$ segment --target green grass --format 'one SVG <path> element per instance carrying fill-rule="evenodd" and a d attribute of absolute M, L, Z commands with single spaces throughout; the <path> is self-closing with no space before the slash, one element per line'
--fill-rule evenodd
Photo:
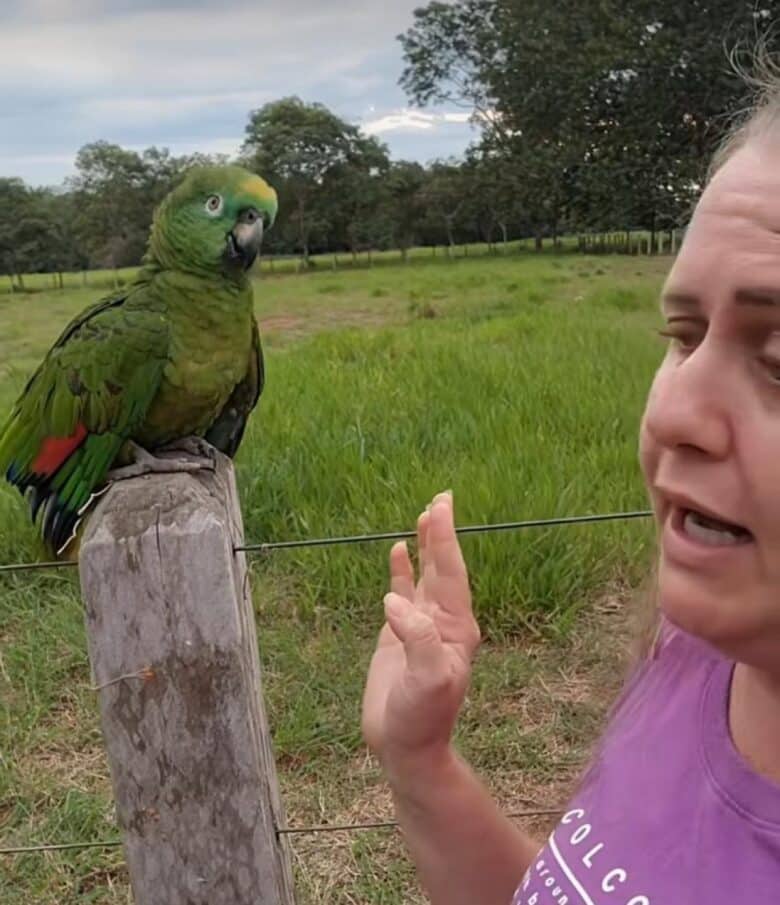
<path fill-rule="evenodd" d="M 661 348 L 650 332 L 659 320 L 654 304 L 668 261 L 648 258 L 510 255 L 487 258 L 417 260 L 411 265 L 258 277 L 255 297 L 266 351 L 267 387 L 236 461 L 248 541 L 271 541 L 411 528 L 421 508 L 438 489 L 453 488 L 460 525 L 647 508 L 636 457 L 638 419 Z M 459 745 L 489 777 L 502 802 L 517 807 L 519 796 L 554 805 L 585 756 L 616 680 L 620 649 L 613 608 L 593 617 L 604 599 L 629 592 L 647 570 L 652 538 L 649 522 L 632 522 L 467 536 L 462 540 L 486 643 L 459 730 Z M 291 824 L 388 815 L 390 803 L 375 764 L 364 759 L 358 719 L 362 682 L 379 622 L 389 543 L 280 552 L 253 562 L 253 580 L 274 743 Z M 99 839 L 115 834 L 109 784 L 89 675 L 80 602 L 74 574 L 24 574 L 0 579 L 0 845 Z M 371 833 L 354 837 L 295 840 L 300 901 L 417 902 L 412 875 L 393 834 Z M 0 866 L 0 902 L 9 903 L 128 902 L 121 851 L 16 856 Z M 100 293 L 78 288 L 0 296 L 0 412 L 8 409 L 29 373 L 68 319 Z M 20 500 L 4 485 L 0 489 L 0 563 L 31 559 L 41 554 Z"/>

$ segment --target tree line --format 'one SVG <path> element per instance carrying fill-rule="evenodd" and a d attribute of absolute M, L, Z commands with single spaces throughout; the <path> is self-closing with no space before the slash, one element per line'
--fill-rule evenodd
<path fill-rule="evenodd" d="M 435 1 L 415 11 L 411 27 L 399 37 L 405 58 L 400 83 L 412 103 L 457 105 L 468 110 L 479 127 L 478 138 L 461 158 L 421 163 L 391 159 L 387 147 L 320 104 L 287 97 L 250 112 L 238 161 L 264 175 L 280 192 L 280 217 L 265 246 L 270 254 L 299 255 L 306 263 L 315 252 L 396 248 L 405 256 L 411 245 L 444 245 L 477 241 L 492 243 L 532 235 L 537 246 L 568 231 L 647 230 L 654 241 L 658 232 L 683 224 L 706 175 L 707 162 L 729 124 L 728 113 L 745 107 L 750 89 L 729 60 L 752 48 L 763 34 L 769 52 L 779 4 L 765 0 L 606 0 L 585 4 L 568 0 L 459 0 L 447 3 Z M 143 252 L 154 207 L 193 164 L 227 160 L 200 154 L 177 156 L 154 146 L 140 153 L 99 140 L 78 151 L 74 175 L 57 189 L 33 188 L 16 179 L 0 179 L 0 267 L 21 289 L 25 271 L 62 271 L 138 264 Z"/>
<path fill-rule="evenodd" d="M 404 257 L 414 244 L 453 246 L 466 241 L 506 240 L 522 231 L 522 219 L 503 191 L 498 170 L 489 165 L 480 168 L 472 157 L 467 161 L 435 161 L 426 166 L 412 161 L 392 161 L 384 144 L 367 136 L 320 104 L 306 104 L 294 97 L 274 102 L 251 114 L 247 138 L 238 161 L 266 177 L 280 195 L 280 214 L 274 229 L 265 236 L 264 252 L 276 255 L 299 255 L 307 264 L 313 254 L 331 251 L 357 254 L 372 250 L 400 249 Z M 59 188 L 34 188 L 14 178 L 0 178 L 0 272 L 9 275 L 17 289 L 23 289 L 25 272 L 58 273 L 97 268 L 119 268 L 137 264 L 143 255 L 154 208 L 194 164 L 230 162 L 222 155 L 173 156 L 168 150 L 152 147 L 140 153 L 101 140 L 83 147 L 76 156 L 75 175 Z"/>

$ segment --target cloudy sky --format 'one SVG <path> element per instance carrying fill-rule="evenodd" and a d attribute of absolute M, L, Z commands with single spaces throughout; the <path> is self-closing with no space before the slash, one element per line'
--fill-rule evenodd
<path fill-rule="evenodd" d="M 424 0 L 109 0 L 0 0 L 0 176 L 19 176 L 32 184 L 58 184 L 71 172 L 75 152 L 85 143 L 102 139 L 140 150 L 150 145 L 168 146 L 174 154 L 194 151 L 234 153 L 240 145 L 249 111 L 281 96 L 296 94 L 306 101 L 318 101 L 387 143 L 393 156 L 423 161 L 461 152 L 475 135 L 461 110 L 412 110 L 397 82 L 402 69 L 401 48 L 395 37 L 412 23 L 412 10 Z"/>

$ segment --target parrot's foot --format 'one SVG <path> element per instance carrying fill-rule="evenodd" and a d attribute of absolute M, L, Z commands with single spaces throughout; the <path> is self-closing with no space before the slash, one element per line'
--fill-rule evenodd
<path fill-rule="evenodd" d="M 171 442 L 160 448 L 157 452 L 184 452 L 196 458 L 203 459 L 210 463 L 211 470 L 216 469 L 217 456 L 217 452 L 216 448 L 202 437 L 194 436 L 187 436 Z"/>
<path fill-rule="evenodd" d="M 173 442 L 157 450 L 157 452 L 184 452 L 197 459 L 165 456 L 160 457 L 153 455 L 137 444 L 129 441 L 134 460 L 132 464 L 114 469 L 106 475 L 106 482 L 115 482 L 150 474 L 192 473 L 206 470 L 214 471 L 216 467 L 216 450 L 203 439 L 195 437 L 188 437 Z"/>

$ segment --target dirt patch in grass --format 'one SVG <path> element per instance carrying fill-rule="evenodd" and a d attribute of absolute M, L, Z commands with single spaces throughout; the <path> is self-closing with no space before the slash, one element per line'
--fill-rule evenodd
<path fill-rule="evenodd" d="M 268 338 L 275 346 L 327 330 L 361 327 L 379 327 L 394 319 L 389 312 L 362 309 L 357 307 L 340 306 L 336 307 L 319 307 L 311 310 L 304 316 L 289 314 L 283 314 L 261 317 L 258 321 L 261 338 Z"/>
<path fill-rule="evenodd" d="M 24 760 L 25 785 L 40 789 L 46 784 L 59 789 L 68 788 L 88 792 L 98 792 L 110 795 L 110 785 L 107 759 L 102 742 L 96 742 L 74 750 L 67 736 L 63 736 L 42 747 L 33 750 Z"/>
<path fill-rule="evenodd" d="M 259 327 L 262 332 L 288 332 L 296 329 L 305 323 L 304 318 L 288 315 L 278 315 L 259 319 Z"/>

